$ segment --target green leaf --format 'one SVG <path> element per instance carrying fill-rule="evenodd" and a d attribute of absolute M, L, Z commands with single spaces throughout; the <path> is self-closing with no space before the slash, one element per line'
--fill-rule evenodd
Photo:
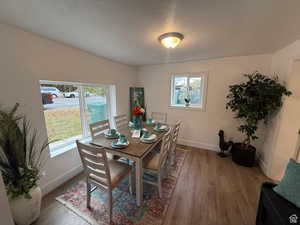
<path fill-rule="evenodd" d="M 267 123 L 270 118 L 279 110 L 283 103 L 283 96 L 290 96 L 292 93 L 286 89 L 284 85 L 280 84 L 277 76 L 272 78 L 256 71 L 251 74 L 244 74 L 247 80 L 243 83 L 231 85 L 229 87 L 229 93 L 227 96 L 228 101 L 226 105 L 226 109 L 231 109 L 235 114 L 235 118 L 236 118 L 242 121 L 242 124 L 237 129 L 246 136 L 245 142 L 249 142 L 258 138 L 255 134 L 258 128 L 258 125 L 260 121 Z"/>
<path fill-rule="evenodd" d="M 17 115 L 19 104 L 15 104 L 13 108 L 9 110 L 0 109 L 0 170 L 2 173 L 8 194 L 12 199 L 22 195 L 27 198 L 31 198 L 29 193 L 31 188 L 35 187 L 40 177 L 40 168 L 42 155 L 45 149 L 47 149 L 49 143 L 46 141 L 40 145 L 37 141 L 41 140 L 37 137 L 37 130 L 31 128 L 30 123 L 23 115 Z"/>

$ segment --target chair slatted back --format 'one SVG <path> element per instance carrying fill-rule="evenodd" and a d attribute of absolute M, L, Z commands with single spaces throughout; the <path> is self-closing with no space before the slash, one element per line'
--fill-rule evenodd
<path fill-rule="evenodd" d="M 157 112 L 152 112 L 151 115 L 151 119 L 152 119 L 159 122 L 164 123 L 168 122 L 167 121 L 167 113 Z"/>
<path fill-rule="evenodd" d="M 110 171 L 109 169 L 107 157 L 104 148 L 95 147 L 88 145 L 83 144 L 81 143 L 77 140 L 76 142 L 78 151 L 79 151 L 80 157 L 83 164 L 86 175 L 91 181 L 99 185 L 105 189 L 109 188 L 111 186 Z"/>
<path fill-rule="evenodd" d="M 168 155 L 169 149 L 170 151 L 171 137 L 171 129 L 169 129 L 167 133 L 163 136 L 162 141 L 162 145 L 161 145 L 159 162 L 160 169 L 165 165 Z"/>
<path fill-rule="evenodd" d="M 120 129 L 128 126 L 128 121 L 129 123 L 127 116 L 124 114 L 120 115 L 114 117 L 115 123 L 117 129 L 120 130 Z"/>
<path fill-rule="evenodd" d="M 90 124 L 89 127 L 90 125 L 90 130 L 92 138 L 93 139 L 94 139 L 101 134 L 106 130 L 110 129 L 110 127 L 109 120 L 102 120 L 104 121 L 100 121 Z"/>
<path fill-rule="evenodd" d="M 181 125 L 181 121 L 177 121 L 173 129 L 172 136 L 171 146 L 171 150 L 172 152 L 175 151 L 178 138 L 180 126 Z"/>

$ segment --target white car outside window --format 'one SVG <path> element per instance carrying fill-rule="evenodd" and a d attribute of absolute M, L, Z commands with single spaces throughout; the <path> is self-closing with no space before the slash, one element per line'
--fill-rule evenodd
<path fill-rule="evenodd" d="M 80 91 L 76 90 L 72 92 L 65 92 L 64 95 L 65 98 L 72 98 L 79 97 L 79 92 Z"/>
<path fill-rule="evenodd" d="M 41 93 L 51 93 L 54 97 L 58 97 L 61 96 L 61 92 L 55 87 L 41 87 Z"/>

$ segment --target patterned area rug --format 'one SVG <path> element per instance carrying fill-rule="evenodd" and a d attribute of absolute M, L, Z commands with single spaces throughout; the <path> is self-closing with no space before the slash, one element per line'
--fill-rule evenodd
<path fill-rule="evenodd" d="M 119 186 L 114 189 L 113 194 L 114 199 L 112 224 L 119 225 L 161 225 L 166 214 L 179 175 L 186 155 L 186 151 L 178 149 L 177 152 L 174 166 L 170 170 L 169 174 L 163 181 L 163 196 L 161 200 L 159 197 L 157 187 L 146 183 L 144 183 L 144 202 L 143 207 L 139 208 L 136 205 L 135 196 L 129 193 L 128 183 L 128 179 L 125 179 Z M 98 189 L 93 192 L 91 198 L 91 205 L 92 209 L 90 210 L 86 208 L 86 182 L 81 181 L 65 193 L 57 198 L 56 199 L 61 203 L 91 224 L 94 225 L 103 225 L 108 224 L 108 218 L 107 203 L 108 201 L 107 194 Z M 156 177 L 152 174 L 145 175 L 147 179 L 156 179 Z"/>

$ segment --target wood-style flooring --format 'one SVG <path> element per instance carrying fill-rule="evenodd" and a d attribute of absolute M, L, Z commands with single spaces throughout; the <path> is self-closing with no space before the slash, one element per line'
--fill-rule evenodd
<path fill-rule="evenodd" d="M 261 183 L 270 180 L 262 174 L 261 170 L 257 167 L 250 168 L 238 166 L 232 162 L 231 157 L 221 158 L 216 155 L 216 152 L 203 150 L 183 146 L 179 146 L 188 152 L 166 216 L 164 221 L 164 225 L 254 225 Z M 83 179 L 82 173 L 44 197 L 40 219 L 33 225 L 89 225 L 84 220 L 55 200 L 55 197 L 59 195 L 78 180 Z"/>

